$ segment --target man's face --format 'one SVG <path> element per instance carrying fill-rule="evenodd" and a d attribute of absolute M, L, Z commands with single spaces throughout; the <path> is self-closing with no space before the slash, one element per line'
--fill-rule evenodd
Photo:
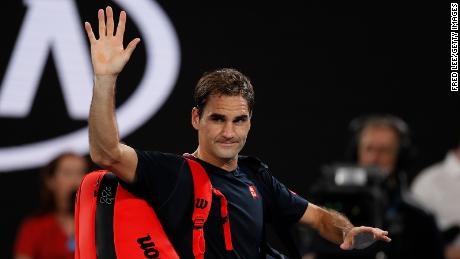
<path fill-rule="evenodd" d="M 245 145 L 246 139 L 251 126 L 250 121 L 250 115 L 247 102 L 242 96 L 211 95 L 208 99 L 203 111 L 201 118 L 199 118 L 197 107 L 192 110 L 192 123 L 194 127 L 198 132 L 200 151 L 212 159 L 223 160 L 229 160 L 234 159 Z"/>
<path fill-rule="evenodd" d="M 387 126 L 370 126 L 363 129 L 360 136 L 360 140 L 358 146 L 358 163 L 362 166 L 375 166 L 381 168 L 388 174 L 393 171 L 397 162 L 399 143 L 399 137 L 395 131 L 395 130 Z"/>

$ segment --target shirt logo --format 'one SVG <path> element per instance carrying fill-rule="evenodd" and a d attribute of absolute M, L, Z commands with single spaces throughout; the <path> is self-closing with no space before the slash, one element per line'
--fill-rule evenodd
<path fill-rule="evenodd" d="M 251 194 L 254 199 L 258 199 L 259 198 L 256 190 L 255 186 L 251 185 L 249 186 L 249 190 Z"/>

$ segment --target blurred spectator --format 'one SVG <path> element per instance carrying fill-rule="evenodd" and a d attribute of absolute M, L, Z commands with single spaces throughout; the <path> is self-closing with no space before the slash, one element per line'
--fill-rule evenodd
<path fill-rule="evenodd" d="M 353 120 L 349 125 L 353 135 L 347 154 L 352 163 L 352 168 L 363 168 L 368 175 L 368 181 L 370 172 L 377 172 L 382 180 L 371 188 L 369 182 L 359 186 L 337 186 L 329 188 L 333 183 L 329 185 L 314 184 L 313 189 L 321 188 L 320 195 L 329 199 L 333 198 L 331 204 L 339 204 L 344 208 L 349 208 L 355 211 L 361 211 L 361 217 L 370 216 L 362 212 L 368 210 L 381 211 L 379 218 L 383 228 L 388 230 L 392 242 L 381 247 L 370 247 L 366 253 L 352 254 L 339 251 L 324 252 L 321 242 L 315 242 L 315 238 L 305 237 L 310 246 L 308 250 L 316 252 L 316 258 L 347 258 L 351 255 L 355 258 L 389 258 L 393 259 L 428 258 L 434 259 L 443 258 L 441 238 L 433 216 L 422 209 L 408 196 L 405 170 L 410 163 L 413 152 L 408 125 L 402 120 L 394 116 L 385 114 L 360 117 Z M 359 215 L 359 212 L 340 211 L 343 213 Z M 374 195 L 376 189 L 384 195 Z M 307 253 L 310 257 L 304 258 L 312 258 L 313 253 Z M 312 196 L 319 192 L 312 190 Z M 370 208 L 356 208 L 364 205 Z M 315 246 L 321 247 L 319 253 Z"/>
<path fill-rule="evenodd" d="M 443 233 L 444 241 L 446 246 L 445 253 L 447 259 L 460 259 L 460 205 L 459 201 L 460 195 L 460 144 L 456 150 L 452 150 L 448 152 L 444 160 L 428 167 L 420 172 L 415 179 L 411 187 L 411 190 L 416 199 L 435 214 L 438 224 Z"/>
<path fill-rule="evenodd" d="M 88 169 L 88 160 L 84 157 L 71 153 L 63 153 L 54 159 L 46 166 L 42 169 L 40 177 L 40 207 L 36 213 L 26 218 L 22 223 L 19 229 L 15 242 L 14 253 L 15 259 L 73 259 L 75 246 L 74 237 L 74 197 L 83 176 Z"/>

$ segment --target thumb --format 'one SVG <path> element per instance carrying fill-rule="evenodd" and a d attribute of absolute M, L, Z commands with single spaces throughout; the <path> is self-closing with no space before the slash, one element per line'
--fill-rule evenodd
<path fill-rule="evenodd" d="M 351 250 L 353 246 L 353 238 L 349 238 L 347 235 L 347 237 L 344 241 L 340 246 L 341 249 L 346 250 Z"/>
<path fill-rule="evenodd" d="M 130 58 L 134 50 L 139 42 L 141 41 L 140 38 L 136 38 L 132 40 L 128 45 L 125 50 L 125 52 L 128 60 Z"/>

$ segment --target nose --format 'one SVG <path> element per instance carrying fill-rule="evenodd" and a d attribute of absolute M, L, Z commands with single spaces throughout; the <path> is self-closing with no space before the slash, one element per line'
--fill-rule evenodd
<path fill-rule="evenodd" d="M 378 152 L 375 151 L 377 150 L 370 148 L 364 148 L 366 149 L 361 149 L 360 152 L 359 157 L 358 155 L 359 163 L 363 166 L 375 166 L 378 164 L 379 158 Z"/>
<path fill-rule="evenodd" d="M 232 122 L 226 122 L 222 131 L 222 136 L 228 139 L 233 138 L 235 135 L 234 126 Z"/>
<path fill-rule="evenodd" d="M 369 159 L 371 163 L 371 164 L 376 165 L 378 165 L 380 160 L 380 156 L 379 152 L 378 152 L 374 150 L 374 151 L 369 153 Z"/>

